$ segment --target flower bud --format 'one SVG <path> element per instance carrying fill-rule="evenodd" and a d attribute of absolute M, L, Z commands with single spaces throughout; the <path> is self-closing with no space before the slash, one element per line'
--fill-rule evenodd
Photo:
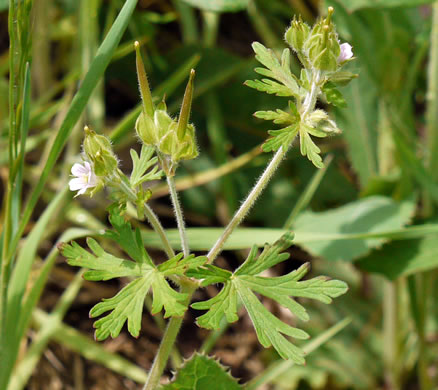
<path fill-rule="evenodd" d="M 88 159 L 93 165 L 94 173 L 98 176 L 109 176 L 115 173 L 118 165 L 118 161 L 112 149 L 111 143 L 109 139 L 103 135 L 99 135 L 86 126 L 84 127 L 85 137 L 83 144 L 83 149 Z"/>
<path fill-rule="evenodd" d="M 324 71 L 336 71 L 338 67 L 338 58 L 340 54 L 340 47 L 335 27 L 331 20 L 331 16 L 334 11 L 332 7 L 329 7 L 327 18 L 320 20 L 313 28 L 309 38 L 305 44 L 305 49 L 307 50 L 309 59 L 313 66 L 317 69 Z"/>
<path fill-rule="evenodd" d="M 294 15 L 291 25 L 287 30 L 285 34 L 285 39 L 289 45 L 293 48 L 294 51 L 298 52 L 302 51 L 304 44 L 308 38 L 310 31 L 310 27 L 306 23 L 302 21 L 301 16 L 297 19 Z"/>

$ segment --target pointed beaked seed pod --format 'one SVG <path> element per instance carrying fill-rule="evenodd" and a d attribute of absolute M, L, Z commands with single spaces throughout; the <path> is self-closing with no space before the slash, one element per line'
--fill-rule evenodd
<path fill-rule="evenodd" d="M 99 135 L 85 125 L 84 132 L 85 130 L 85 136 L 83 144 L 83 149 L 89 161 L 93 164 L 94 172 L 97 176 L 111 176 L 116 172 L 118 165 L 118 160 L 112 149 L 111 143 L 109 139 L 103 135 Z"/>
<path fill-rule="evenodd" d="M 302 52 L 304 44 L 308 38 L 310 33 L 310 27 L 302 20 L 301 15 L 298 19 L 294 16 L 290 27 L 286 31 L 285 35 L 285 39 L 287 42 L 295 52 Z"/>
<path fill-rule="evenodd" d="M 136 40 L 134 44 L 136 53 L 136 66 L 137 74 L 139 85 L 140 92 L 142 100 L 143 110 L 149 117 L 152 117 L 154 112 L 154 107 L 153 103 L 150 89 L 145 69 L 140 50 L 140 44 Z"/>
<path fill-rule="evenodd" d="M 190 116 L 193 97 L 194 83 L 195 70 L 191 69 L 189 80 L 186 87 L 184 96 L 179 117 L 178 122 L 178 128 L 177 132 L 178 138 L 181 142 L 184 139 Z"/>
<path fill-rule="evenodd" d="M 195 71 L 192 68 L 185 92 L 178 121 L 171 118 L 167 112 L 164 100 L 155 108 L 152 116 L 148 115 L 145 108 L 141 113 L 138 118 L 135 126 L 137 134 L 144 144 L 153 146 L 155 147 L 163 169 L 167 175 L 173 175 L 180 160 L 192 159 L 197 157 L 198 151 L 195 139 L 195 130 L 193 125 L 189 124 L 189 120 L 193 95 Z"/>
<path fill-rule="evenodd" d="M 304 49 L 307 51 L 309 59 L 313 66 L 317 69 L 325 71 L 336 71 L 339 65 L 338 60 L 340 53 L 340 47 L 335 27 L 331 20 L 331 17 L 334 11 L 333 7 L 329 7 L 327 16 L 325 19 L 321 19 L 313 28 L 308 40 L 305 42 Z"/>

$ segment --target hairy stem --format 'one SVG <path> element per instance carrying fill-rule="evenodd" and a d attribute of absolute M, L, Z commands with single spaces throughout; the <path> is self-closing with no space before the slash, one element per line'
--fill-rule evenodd
<path fill-rule="evenodd" d="M 162 242 L 164 251 L 165 251 L 167 256 L 171 258 L 175 256 L 175 253 L 170 243 L 166 233 L 157 216 L 151 208 L 146 202 L 144 205 L 144 213 L 149 223 L 155 231 L 159 236 Z M 120 189 L 127 195 L 129 199 L 135 203 L 137 198 L 134 192 L 125 182 L 121 177 L 120 185 Z"/>
<path fill-rule="evenodd" d="M 312 78 L 312 82 L 310 91 L 306 96 L 303 103 L 301 117 L 302 119 L 306 117 L 315 107 L 318 95 L 319 95 L 320 89 L 319 84 L 321 76 L 321 71 L 317 70 L 315 70 Z"/>
<path fill-rule="evenodd" d="M 221 251 L 226 241 L 232 233 L 235 228 L 242 222 L 248 212 L 251 208 L 270 180 L 286 154 L 287 150 L 282 147 L 280 147 L 276 153 L 260 178 L 249 194 L 248 196 L 227 226 L 222 234 L 211 249 L 207 256 L 209 265 L 213 262 Z M 321 72 L 317 70 L 313 74 L 311 87 L 303 102 L 301 118 L 305 118 L 315 107 L 320 90 L 319 84 L 321 77 Z"/>
<path fill-rule="evenodd" d="M 221 251 L 226 241 L 232 233 L 235 228 L 240 224 L 257 199 L 265 188 L 283 159 L 287 151 L 282 147 L 280 147 L 259 179 L 249 194 L 225 229 L 223 233 L 216 242 L 207 255 L 208 259 L 208 264 L 211 264 L 216 258 Z"/>
<path fill-rule="evenodd" d="M 185 228 L 185 224 L 181 207 L 178 197 L 173 176 L 167 176 L 167 182 L 169 187 L 169 191 L 175 215 L 180 236 L 181 244 L 182 249 L 185 257 L 189 257 L 189 248 L 188 241 Z"/>
<path fill-rule="evenodd" d="M 263 191 L 267 185 L 289 149 L 282 146 L 278 150 L 253 188 L 220 237 L 216 242 L 207 255 L 208 260 L 207 263 L 211 264 L 222 250 L 223 246 L 235 228 L 240 224 L 259 196 Z M 158 384 L 167 362 L 183 320 L 183 317 L 172 317 L 165 332 L 147 380 L 143 390 L 154 390 Z M 314 109 L 320 90 L 319 85 L 321 73 L 317 70 L 312 78 L 312 82 L 311 89 L 305 98 L 302 107 L 302 118 Z M 186 302 L 189 303 L 197 285 L 188 280 L 181 283 L 181 291 L 187 294 Z M 170 184 L 168 177 L 169 189 L 173 201 L 172 190 L 176 194 L 173 181 Z"/>
<path fill-rule="evenodd" d="M 162 374 L 167 364 L 168 359 L 183 321 L 183 316 L 181 317 L 173 317 L 170 319 L 162 340 L 158 351 L 156 355 L 143 390 L 155 390 L 158 384 Z M 196 287 L 192 285 L 182 285 L 181 292 L 187 294 L 186 303 L 190 302 L 190 300 Z"/>

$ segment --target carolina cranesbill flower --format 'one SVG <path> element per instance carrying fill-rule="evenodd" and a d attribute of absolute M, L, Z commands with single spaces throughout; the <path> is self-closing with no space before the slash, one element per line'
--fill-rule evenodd
<path fill-rule="evenodd" d="M 352 46 L 348 43 L 344 43 L 340 45 L 340 54 L 338 58 L 338 63 L 341 63 L 353 57 Z"/>
<path fill-rule="evenodd" d="M 72 166 L 71 171 L 72 175 L 75 177 L 69 181 L 69 187 L 71 191 L 75 191 L 79 190 L 76 196 L 84 194 L 88 189 L 96 187 L 98 183 L 98 180 L 94 172 L 90 163 L 86 161 L 82 164 L 76 163 Z"/>

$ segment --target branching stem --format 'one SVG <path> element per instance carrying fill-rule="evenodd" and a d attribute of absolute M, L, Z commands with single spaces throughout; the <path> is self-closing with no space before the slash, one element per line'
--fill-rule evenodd
<path fill-rule="evenodd" d="M 146 202 L 144 205 L 144 212 L 145 216 L 152 227 L 159 236 L 162 242 L 164 250 L 169 259 L 175 256 L 175 253 L 170 243 L 166 233 L 157 216 L 151 208 Z M 137 198 L 135 194 L 131 188 L 121 178 L 120 185 L 120 189 L 128 196 L 129 200 L 135 203 Z"/>
<path fill-rule="evenodd" d="M 246 215 L 265 188 L 287 153 L 288 148 L 280 147 L 253 188 L 220 237 L 207 255 L 208 259 L 207 263 L 211 264 L 216 258 L 221 251 L 226 241 L 234 230 L 243 220 Z M 183 317 L 172 317 L 169 322 L 160 345 L 159 350 L 155 358 L 146 383 L 143 390 L 154 390 L 159 382 L 161 376 L 167 364 L 170 352 L 172 349 L 183 320 Z M 312 111 L 315 107 L 320 90 L 319 85 L 321 74 L 317 69 L 313 75 L 311 89 L 303 101 L 301 119 Z M 196 285 L 182 283 L 181 292 L 187 293 L 187 303 L 189 303 L 193 294 L 197 287 Z M 171 193 L 172 201 L 174 197 L 171 192 L 176 193 L 173 181 L 169 182 L 168 178 L 169 189 Z M 182 232 L 180 228 L 180 235 L 182 236 Z M 181 220 L 183 223 L 182 216 L 181 212 Z M 182 238 L 182 246 L 184 241 Z"/>

